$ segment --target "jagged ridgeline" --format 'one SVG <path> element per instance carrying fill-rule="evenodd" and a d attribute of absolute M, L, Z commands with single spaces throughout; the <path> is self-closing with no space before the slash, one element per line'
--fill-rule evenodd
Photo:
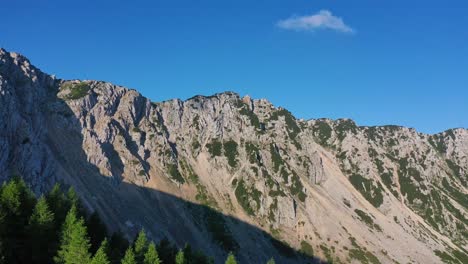
<path fill-rule="evenodd" d="M 223 263 L 231 251 L 240 263 L 266 263 L 271 257 L 279 263 L 306 263 L 322 261 L 341 263 L 467 263 L 467 212 L 468 130 L 454 129 L 435 135 L 423 134 L 409 128 L 393 126 L 360 127 L 350 120 L 298 120 L 286 109 L 276 107 L 264 99 L 256 100 L 230 92 L 208 96 L 196 96 L 184 101 L 176 99 L 158 103 L 152 102 L 134 90 L 99 81 L 64 81 L 41 72 L 20 55 L 0 50 L 0 118 L 3 126 L 0 139 L 0 171 L 4 181 L 13 172 L 18 172 L 37 195 L 44 193 L 58 181 L 73 186 L 83 201 L 83 207 L 90 211 L 96 210 L 110 231 L 120 230 L 130 239 L 143 227 L 151 239 L 158 242 L 165 237 L 180 248 L 186 243 L 212 257 L 216 263 Z"/>

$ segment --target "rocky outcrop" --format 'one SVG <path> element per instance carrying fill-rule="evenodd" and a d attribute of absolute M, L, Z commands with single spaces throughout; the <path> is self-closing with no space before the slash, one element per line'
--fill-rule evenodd
<path fill-rule="evenodd" d="M 318 257 L 338 262 L 401 263 L 438 263 L 445 255 L 462 260 L 466 247 L 467 208 L 468 130 L 454 129 L 435 135 L 427 135 L 408 128 L 392 126 L 376 127 L 360 127 L 350 120 L 298 120 L 285 109 L 276 107 L 263 98 L 259 100 L 229 92 L 206 96 L 196 96 L 184 101 L 176 99 L 158 103 L 152 102 L 136 91 L 104 82 L 56 79 L 31 66 L 28 60 L 20 55 L 0 50 L 0 172 L 3 180 L 15 173 L 22 175 L 38 194 L 45 191 L 58 181 L 75 186 L 89 209 L 98 211 L 111 229 L 120 229 L 130 236 L 143 226 L 155 240 L 165 236 L 182 246 L 186 241 L 221 261 L 229 250 L 237 252 L 242 263 L 261 263 L 273 256 L 280 263 L 311 262 L 303 256 L 292 256 L 283 243 L 304 251 L 310 246 Z M 214 223 L 222 223 L 214 229 Z"/>

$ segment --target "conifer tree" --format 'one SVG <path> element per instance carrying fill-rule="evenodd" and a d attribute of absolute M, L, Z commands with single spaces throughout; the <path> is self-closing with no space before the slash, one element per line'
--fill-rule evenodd
<path fill-rule="evenodd" d="M 65 247 L 64 262 L 66 264 L 81 264 L 90 262 L 90 255 L 89 250 L 90 246 L 89 239 L 87 236 L 86 228 L 83 219 L 79 219 L 75 224 L 70 234 L 70 239 L 68 243 Z"/>
<path fill-rule="evenodd" d="M 50 244 L 50 251 L 55 253 L 59 250 L 61 234 L 62 229 L 62 225 L 69 210 L 69 205 L 67 199 L 60 186 L 57 182 L 52 189 L 47 193 L 45 197 L 48 205 L 50 209 L 54 214 L 54 242 Z"/>
<path fill-rule="evenodd" d="M 14 178 L 0 187 L 0 264 L 7 263 L 49 263 L 54 262 L 58 264 L 153 264 L 172 264 L 211 264 L 215 261 L 198 251 L 192 251 L 190 245 L 186 245 L 183 250 L 179 250 L 165 238 L 156 247 L 155 243 L 148 240 L 144 230 L 140 231 L 133 245 L 129 246 L 127 241 L 121 233 L 117 232 L 112 235 L 108 244 L 105 230 L 97 214 L 90 217 L 86 223 L 80 214 L 85 212 L 84 207 L 80 207 L 79 199 L 72 187 L 66 195 L 60 190 L 60 185 L 55 185 L 53 189 L 45 196 L 36 201 L 32 193 L 21 178 Z M 103 240 L 94 254 L 90 253 L 91 238 L 95 241 Z M 226 261 L 227 264 L 237 263 L 232 252 Z M 87 226 L 93 227 L 90 238 L 87 233 Z M 55 212 L 62 215 L 62 220 L 57 220 Z M 67 214 L 62 213 L 69 207 Z M 60 226 L 60 232 L 55 229 Z"/>
<path fill-rule="evenodd" d="M 2 190 L 0 198 L 1 203 L 3 208 L 9 213 L 13 215 L 20 216 L 30 215 L 35 205 L 36 201 L 33 194 L 30 190 L 26 185 L 23 179 L 18 176 L 12 177 L 12 179 L 2 186 Z"/>
<path fill-rule="evenodd" d="M 51 257 L 55 252 L 51 250 L 54 242 L 55 237 L 54 232 L 54 214 L 50 210 L 47 203 L 45 198 L 42 196 L 38 201 L 30 218 L 29 223 L 27 229 L 29 237 L 28 245 L 30 252 L 29 257 L 30 255 L 32 263 L 51 263 Z"/>
<path fill-rule="evenodd" d="M 89 251 L 90 245 L 83 219 L 77 219 L 77 211 L 75 206 L 72 207 L 66 217 L 63 225 L 61 242 L 60 249 L 56 258 L 55 259 L 55 263 L 71 264 L 88 263 L 90 260 L 90 255 Z"/>
<path fill-rule="evenodd" d="M 176 256 L 175 260 L 175 264 L 186 264 L 186 261 L 184 256 L 184 252 L 181 250 L 180 249 Z"/>
<path fill-rule="evenodd" d="M 46 196 L 46 200 L 48 205 L 50 209 L 54 214 L 55 224 L 56 229 L 59 230 L 61 224 L 64 220 L 66 216 L 69 209 L 67 203 L 67 199 L 62 191 L 60 187 L 60 184 L 57 183 Z"/>
<path fill-rule="evenodd" d="M 29 219 L 36 202 L 35 197 L 26 185 L 22 178 L 15 176 L 1 187 L 0 199 L 2 220 L 2 225 L 0 228 L 0 232 L 2 247 L 2 253 L 6 263 L 16 263 L 27 262 L 26 257 L 31 254 L 26 254 L 26 241 L 27 237 L 26 226 L 28 225 Z"/>
<path fill-rule="evenodd" d="M 269 264 L 275 264 L 275 262 L 273 258 L 272 258 L 266 263 Z"/>
<path fill-rule="evenodd" d="M 235 257 L 232 252 L 230 253 L 229 254 L 226 260 L 225 264 L 237 264 L 237 262 L 235 258 Z"/>
<path fill-rule="evenodd" d="M 110 262 L 106 253 L 108 249 L 107 247 L 108 247 L 107 239 L 104 239 L 101 244 L 101 245 L 97 251 L 96 252 L 91 261 L 91 264 L 110 264 Z"/>
<path fill-rule="evenodd" d="M 136 240 L 134 244 L 135 255 L 136 259 L 139 263 L 142 263 L 144 259 L 144 255 L 147 249 L 148 240 L 147 239 L 144 229 L 142 229 L 139 233 Z"/>
<path fill-rule="evenodd" d="M 122 258 L 121 264 L 134 264 L 138 263 L 136 261 L 134 252 L 132 247 L 130 246 L 127 250 L 123 259 Z"/>
<path fill-rule="evenodd" d="M 145 254 L 143 263 L 146 264 L 160 264 L 161 262 L 159 258 L 158 253 L 155 246 L 154 242 L 151 242 L 148 247 L 148 249 L 146 253 Z"/>
<path fill-rule="evenodd" d="M 70 187 L 66 195 L 67 208 L 72 208 L 70 207 L 75 206 L 77 211 L 77 217 L 79 218 L 81 217 L 86 218 L 86 211 L 81 202 L 79 197 L 77 193 L 73 187 Z"/>
<path fill-rule="evenodd" d="M 78 220 L 77 217 L 76 206 L 72 206 L 67 214 L 63 224 L 62 225 L 61 237 L 60 242 L 60 248 L 58 251 L 57 255 L 54 259 L 56 263 L 64 263 L 64 257 L 66 250 L 66 248 L 70 241 L 71 235 L 72 229 L 73 231 L 74 226 Z"/>
<path fill-rule="evenodd" d="M 67 193 L 67 199 L 70 207 L 74 205 L 79 209 L 79 199 L 78 195 L 74 189 L 73 187 L 70 187 Z"/>

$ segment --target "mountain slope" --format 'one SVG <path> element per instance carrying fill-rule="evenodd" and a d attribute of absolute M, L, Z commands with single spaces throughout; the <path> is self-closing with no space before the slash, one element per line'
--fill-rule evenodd
<path fill-rule="evenodd" d="M 266 100 L 255 100 L 230 92 L 208 96 L 196 96 L 185 101 L 176 100 L 154 103 L 133 90 L 104 82 L 55 79 L 35 68 L 21 55 L 0 50 L 0 119 L 3 127 L 0 133 L 0 175 L 3 181 L 14 173 L 20 173 L 38 194 L 46 190 L 57 180 L 75 186 L 89 209 L 98 211 L 111 229 L 120 229 L 130 236 L 143 227 L 156 239 L 167 237 L 182 246 L 186 241 L 213 256 L 220 262 L 228 251 L 236 251 L 242 263 L 261 263 L 273 257 L 280 263 L 308 262 L 307 258 L 298 256 L 281 242 L 308 253 L 312 251 L 321 258 L 344 263 L 356 262 L 371 263 L 438 263 L 444 260 L 459 263 L 466 262 L 468 131 L 463 129 L 450 130 L 436 135 L 426 135 L 404 127 L 358 127 L 350 120 L 298 120 L 285 109 L 275 107 Z"/>

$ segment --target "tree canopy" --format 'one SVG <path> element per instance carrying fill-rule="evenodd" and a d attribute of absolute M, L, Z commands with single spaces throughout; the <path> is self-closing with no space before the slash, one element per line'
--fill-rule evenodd
<path fill-rule="evenodd" d="M 213 258 L 207 256 L 201 252 L 192 250 L 190 245 L 186 244 L 184 248 L 178 248 L 167 239 L 162 239 L 157 244 L 149 239 L 147 234 L 143 229 L 138 233 L 133 243 L 129 243 L 123 234 L 118 231 L 110 235 L 97 212 L 90 213 L 85 210 L 81 203 L 77 193 L 71 186 L 65 193 L 61 185 L 57 184 L 48 192 L 36 199 L 21 177 L 14 177 L 0 186 L 0 263 L 77 264 L 89 263 L 94 264 L 207 264 L 214 263 Z M 226 258 L 226 264 L 237 263 L 232 253 Z"/>

